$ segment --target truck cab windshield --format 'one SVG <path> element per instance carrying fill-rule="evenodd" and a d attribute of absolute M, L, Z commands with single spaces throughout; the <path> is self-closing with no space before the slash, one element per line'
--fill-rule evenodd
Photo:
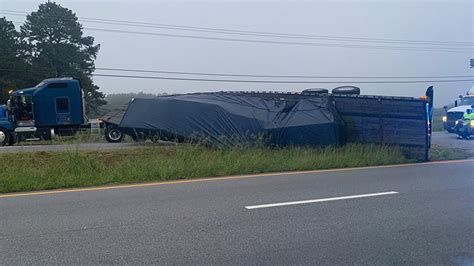
<path fill-rule="evenodd" d="M 464 97 L 462 100 L 460 105 L 474 105 L 474 97 Z"/>
<path fill-rule="evenodd" d="M 33 112 L 33 108 L 32 97 L 30 96 L 15 96 L 11 97 L 11 103 L 12 111 L 14 116 L 17 121 L 30 121 L 34 120 Z"/>

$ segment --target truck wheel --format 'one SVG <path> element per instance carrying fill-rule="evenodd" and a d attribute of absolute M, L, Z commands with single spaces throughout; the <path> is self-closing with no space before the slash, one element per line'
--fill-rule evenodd
<path fill-rule="evenodd" d="M 105 131 L 105 137 L 108 142 L 113 143 L 118 143 L 122 141 L 124 137 L 124 135 L 122 131 L 118 128 L 116 127 L 112 127 L 114 128 L 107 128 Z"/>
<path fill-rule="evenodd" d="M 9 132 L 7 130 L 3 129 L 0 128 L 0 146 L 5 146 L 9 144 L 10 142 L 10 137 L 11 137 Z"/>
<path fill-rule="evenodd" d="M 311 89 L 307 89 L 303 90 L 301 94 L 303 95 L 307 95 L 324 94 L 328 94 L 329 92 L 329 90 L 322 88 L 309 88 Z"/>
<path fill-rule="evenodd" d="M 41 131 L 40 139 L 43 140 L 48 141 L 52 140 L 55 134 L 55 133 L 54 129 L 50 128 L 48 128 Z"/>
<path fill-rule="evenodd" d="M 353 86 L 343 86 L 335 88 L 332 91 L 333 94 L 346 95 L 360 95 L 360 88 Z"/>

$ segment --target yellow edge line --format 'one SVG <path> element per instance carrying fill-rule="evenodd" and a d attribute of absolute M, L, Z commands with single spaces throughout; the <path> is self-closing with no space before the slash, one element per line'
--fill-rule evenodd
<path fill-rule="evenodd" d="M 399 164 L 391 165 L 373 166 L 361 167 L 345 168 L 329 169 L 317 170 L 297 171 L 281 172 L 269 173 L 255 174 L 232 176 L 192 179 L 187 180 L 167 181 L 122 185 L 92 187 L 69 189 L 60 189 L 47 191 L 43 191 L 20 193 L 14 193 L 0 194 L 0 198 L 8 198 L 39 195 L 57 194 L 75 192 L 97 191 L 102 190 L 107 190 L 131 188 L 135 188 L 156 186 L 178 184 L 192 183 L 214 181 L 238 179 L 244 179 L 260 177 L 273 176 L 291 175 L 312 174 L 332 172 L 339 172 L 357 170 L 361 170 L 385 168 L 393 168 L 426 165 L 461 163 L 465 163 L 474 162 L 474 159 L 469 159 L 467 160 L 454 160 L 419 163 Z"/>

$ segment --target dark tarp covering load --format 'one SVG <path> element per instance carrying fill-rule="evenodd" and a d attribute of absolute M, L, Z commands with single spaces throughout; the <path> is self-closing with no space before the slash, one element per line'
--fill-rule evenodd
<path fill-rule="evenodd" d="M 290 145 L 301 146 L 323 146 L 339 144 L 341 140 L 337 136 L 343 136 L 344 124 L 336 110 L 329 95 L 322 95 L 311 97 L 264 97 L 241 93 L 199 93 L 182 95 L 162 96 L 150 99 L 135 99 L 130 102 L 118 126 L 128 131 L 138 131 L 156 134 L 160 139 L 181 141 L 194 140 L 225 146 L 252 142 L 260 138 L 267 145 L 286 146 Z"/>

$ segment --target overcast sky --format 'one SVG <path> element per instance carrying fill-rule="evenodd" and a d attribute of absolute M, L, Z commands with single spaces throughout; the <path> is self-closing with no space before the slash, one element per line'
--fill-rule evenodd
<path fill-rule="evenodd" d="M 71 9 L 80 17 L 111 19 L 192 26 L 241 30 L 352 37 L 458 42 L 474 42 L 474 0 L 458 1 L 451 0 L 441 1 L 348 1 L 141 1 L 75 1 L 57 0 L 61 5 Z M 259 43 L 250 43 L 100 32 L 86 29 L 85 34 L 94 36 L 101 47 L 96 63 L 96 67 L 104 67 L 195 72 L 211 72 L 243 74 L 342 76 L 427 76 L 474 75 L 474 69 L 469 69 L 469 59 L 474 57 L 474 52 L 464 53 L 383 50 Z M 223 83 L 153 80 L 94 77 L 95 81 L 105 93 L 130 92 L 178 93 L 204 91 L 235 90 L 264 90 L 299 91 L 305 88 L 318 87 L 334 88 L 339 85 L 352 84 L 361 87 L 363 94 L 418 96 L 423 94 L 427 86 L 435 85 L 436 105 L 441 106 L 454 100 L 460 94 L 464 94 L 473 82 L 404 84 L 357 84 L 344 82 L 338 84 L 273 84 Z M 265 38 L 146 28 L 98 24 L 82 22 L 85 27 L 231 38 L 301 42 L 376 45 L 411 46 L 411 44 L 383 44 L 313 40 Z M 38 5 L 45 1 L 23 0 L 0 0 L 0 9 L 31 12 L 36 10 Z M 10 20 L 20 22 L 25 19 L 17 16 L 5 15 Z"/>

